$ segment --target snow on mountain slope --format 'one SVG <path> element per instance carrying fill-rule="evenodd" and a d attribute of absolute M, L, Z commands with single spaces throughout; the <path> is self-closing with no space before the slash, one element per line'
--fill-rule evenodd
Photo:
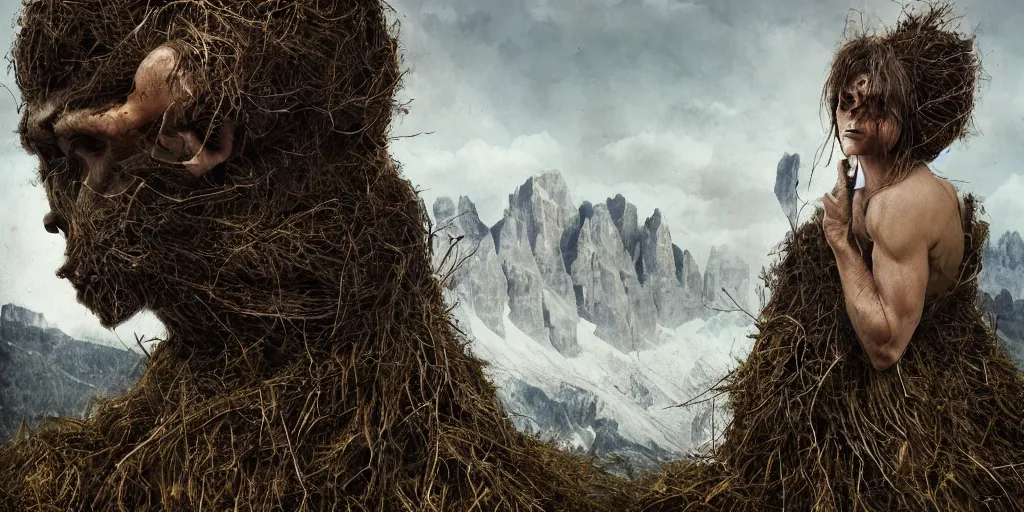
<path fill-rule="evenodd" d="M 521 331 L 505 316 L 505 338 L 495 334 L 469 308 L 460 304 L 456 313 L 471 340 L 470 348 L 474 355 L 488 362 L 487 375 L 493 379 L 506 406 L 512 415 L 530 415 L 532 411 L 517 410 L 525 406 L 512 395 L 518 384 L 524 382 L 541 389 L 548 396 L 564 395 L 564 387 L 570 386 L 593 395 L 596 403 L 596 417 L 614 420 L 622 437 L 641 446 L 659 448 L 680 454 L 693 452 L 710 434 L 694 436 L 695 420 L 706 416 L 706 407 L 673 407 L 701 395 L 734 365 L 737 357 L 744 357 L 752 345 L 747 335 L 753 329 L 750 320 L 735 314 L 720 314 L 707 321 L 699 319 L 688 322 L 673 330 L 659 327 L 662 344 L 654 348 L 624 353 L 594 334 L 595 324 L 580 319 L 576 330 L 581 353 L 574 357 L 566 357 L 547 344 L 540 344 Z M 565 442 L 586 450 L 594 438 L 591 426 L 579 425 L 573 433 L 565 433 Z M 717 411 L 719 426 L 722 411 Z"/>

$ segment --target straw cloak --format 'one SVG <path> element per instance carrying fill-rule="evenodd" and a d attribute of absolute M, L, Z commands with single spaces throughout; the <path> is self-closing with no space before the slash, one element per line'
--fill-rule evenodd
<path fill-rule="evenodd" d="M 714 455 L 705 461 L 672 463 L 650 481 L 651 489 L 641 502 L 642 510 L 1020 510 L 1024 486 L 1024 380 L 1002 348 L 978 306 L 978 276 L 988 225 L 976 219 L 976 199 L 965 198 L 965 255 L 957 285 L 927 302 L 921 322 L 899 364 L 884 372 L 874 370 L 858 343 L 846 311 L 836 263 L 821 227 L 821 209 L 782 244 L 780 260 L 765 275 L 772 296 L 757 321 L 752 352 L 718 389 L 727 393 L 734 417 Z"/>

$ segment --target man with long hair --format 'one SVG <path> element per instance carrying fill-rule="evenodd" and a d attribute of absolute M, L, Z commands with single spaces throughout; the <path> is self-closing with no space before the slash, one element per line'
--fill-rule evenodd
<path fill-rule="evenodd" d="M 943 5 L 921 15 L 909 17 L 884 36 L 865 35 L 847 42 L 835 55 L 822 98 L 831 115 L 831 129 L 847 158 L 839 161 L 839 183 L 832 193 L 824 195 L 824 232 L 837 260 L 848 313 L 860 342 L 875 368 L 884 371 L 899 361 L 921 319 L 926 298 L 944 292 L 958 279 L 957 272 L 964 254 L 962 208 L 955 188 L 947 181 L 934 175 L 928 165 L 951 143 L 964 136 L 970 121 L 979 66 L 972 39 L 949 30 L 949 6 Z M 847 187 L 847 180 L 856 180 L 856 187 Z M 856 158 L 856 167 L 851 166 L 850 158 Z"/>
<path fill-rule="evenodd" d="M 863 35 L 849 39 L 837 50 L 822 97 L 845 157 L 839 164 L 839 182 L 819 211 L 781 244 L 780 259 L 763 274 L 771 296 L 759 315 L 754 345 L 748 357 L 715 390 L 728 394 L 732 419 L 709 461 L 670 463 L 644 500 L 644 511 L 692 510 L 1018 510 L 1024 491 L 1024 378 L 1002 348 L 977 305 L 977 282 L 988 225 L 976 219 L 977 203 L 970 193 L 960 201 L 953 186 L 933 174 L 927 164 L 967 131 L 979 68 L 972 40 L 950 29 L 949 6 L 935 6 L 910 14 L 883 35 Z M 897 364 L 896 371 L 877 371 Z"/>

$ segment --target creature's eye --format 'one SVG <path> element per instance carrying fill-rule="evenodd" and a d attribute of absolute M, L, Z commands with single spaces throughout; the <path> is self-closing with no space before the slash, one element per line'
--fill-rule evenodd
<path fill-rule="evenodd" d="M 106 143 L 102 140 L 91 136 L 84 135 L 77 136 L 70 141 L 71 151 L 81 156 L 94 156 L 99 155 L 106 151 Z"/>

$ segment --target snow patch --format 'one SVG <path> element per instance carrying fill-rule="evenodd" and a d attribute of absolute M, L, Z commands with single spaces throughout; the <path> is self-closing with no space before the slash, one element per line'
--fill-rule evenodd
<path fill-rule="evenodd" d="M 498 388 L 514 380 L 521 380 L 553 396 L 561 385 L 566 384 L 587 390 L 598 398 L 597 417 L 613 419 L 618 423 L 620 435 L 629 440 L 647 446 L 653 443 L 665 449 L 682 453 L 696 450 L 692 432 L 698 406 L 675 407 L 704 393 L 750 351 L 753 342 L 746 336 L 753 330 L 752 323 L 741 313 L 722 313 L 707 321 L 694 319 L 673 330 L 659 326 L 657 333 L 661 344 L 653 348 L 623 353 L 596 335 L 594 324 L 581 319 L 576 327 L 580 353 L 574 357 L 566 357 L 548 345 L 537 342 L 517 328 L 508 318 L 509 310 L 506 306 L 504 321 L 506 335 L 504 339 L 492 331 L 468 308 L 457 313 L 472 333 L 470 347 L 472 352 L 489 363 L 485 371 Z M 637 379 L 650 395 L 646 401 L 639 400 L 635 393 Z M 583 447 L 593 442 L 577 434 L 571 440 L 571 444 Z"/>

